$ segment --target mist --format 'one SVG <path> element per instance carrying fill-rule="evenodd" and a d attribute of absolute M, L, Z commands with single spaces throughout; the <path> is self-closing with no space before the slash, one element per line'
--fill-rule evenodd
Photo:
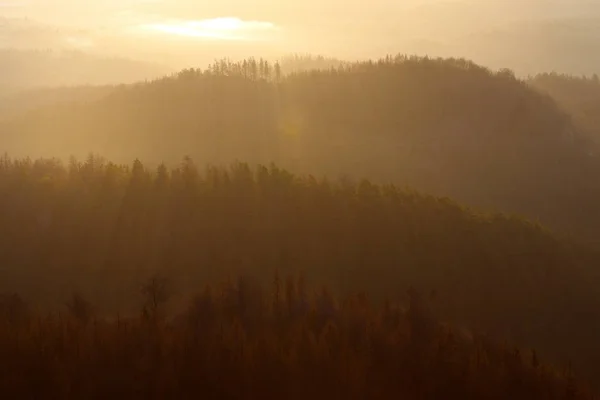
<path fill-rule="evenodd" d="M 592 390 L 600 391 L 600 272 L 600 51 L 600 6 L 597 1 L 535 0 L 310 0 L 306 1 L 240 0 L 0 0 L 0 355 L 0 398 L 121 398 L 332 399 L 593 399 Z"/>
<path fill-rule="evenodd" d="M 312 53 L 353 60 L 378 57 L 384 54 L 404 53 L 421 55 L 466 57 L 493 68 L 510 68 L 520 75 L 533 74 L 550 70 L 576 74 L 591 74 L 600 67 L 595 44 L 600 36 L 600 6 L 593 1 L 537 0 L 533 1 L 413 0 L 400 2 L 381 0 L 366 3 L 362 1 L 311 1 L 303 2 L 283 1 L 276 4 L 266 0 L 250 3 L 238 0 L 222 1 L 212 5 L 185 0 L 159 1 L 130 0 L 97 2 L 58 0 L 0 2 L 0 47 L 73 50 L 104 57 L 124 57 L 151 63 L 158 63 L 174 70 L 203 66 L 219 58 L 242 59 L 258 54 L 273 59 L 292 53 Z M 238 22 L 233 27 L 217 26 L 218 19 Z M 558 53 L 566 54 L 557 62 L 552 56 Z"/>

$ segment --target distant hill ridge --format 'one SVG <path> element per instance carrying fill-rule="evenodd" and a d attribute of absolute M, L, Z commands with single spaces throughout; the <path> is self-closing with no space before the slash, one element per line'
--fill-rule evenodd
<path fill-rule="evenodd" d="M 169 68 L 151 63 L 116 57 L 102 57 L 89 54 L 79 51 L 65 51 L 10 49 L 0 49 L 0 65 L 2 65 L 2 73 L 0 77 L 0 87 L 5 86 L 17 89 L 28 89 L 43 86 L 41 87 L 84 85 L 98 85 L 130 83 L 146 79 L 155 78 L 169 73 Z"/>
<path fill-rule="evenodd" d="M 2 124 L 2 146 L 13 155 L 54 156 L 87 155 L 91 150 L 119 161 L 126 161 L 139 156 L 151 162 L 177 162 L 182 153 L 204 162 L 225 163 L 238 159 L 266 163 L 274 161 L 283 166 L 317 174 L 366 176 L 377 181 L 405 184 L 430 193 L 452 197 L 469 205 L 521 214 L 561 231 L 594 240 L 600 232 L 600 183 L 597 178 L 600 166 L 595 147 L 570 115 L 550 96 L 535 89 L 508 70 L 491 71 L 465 59 L 436 59 L 398 55 L 372 61 L 336 64 L 336 60 L 313 60 L 312 65 L 322 63 L 325 69 L 295 72 L 283 62 L 274 64 L 260 59 L 251 59 L 236 63 L 221 59 L 205 70 L 189 69 L 151 82 L 119 87 L 98 101 L 79 105 L 71 103 L 44 108 Z"/>

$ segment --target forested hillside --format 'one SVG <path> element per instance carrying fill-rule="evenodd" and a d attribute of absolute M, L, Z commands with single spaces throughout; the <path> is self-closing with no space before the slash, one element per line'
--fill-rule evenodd
<path fill-rule="evenodd" d="M 346 65 L 325 70 L 285 74 L 281 65 L 251 59 L 240 63 L 216 62 L 204 71 L 191 69 L 157 81 L 122 87 L 94 104 L 63 104 L 30 113 L 0 125 L 2 147 L 13 155 L 56 156 L 65 158 L 73 154 L 83 157 L 92 150 L 124 163 L 138 156 L 151 163 L 176 162 L 184 153 L 204 162 L 228 163 L 236 159 L 267 163 L 273 161 L 297 171 L 334 176 L 342 174 L 411 186 L 430 193 L 447 196 L 478 207 L 519 213 L 563 232 L 571 232 L 594 241 L 600 231 L 600 183 L 597 178 L 600 162 L 593 156 L 595 149 L 579 131 L 572 118 L 549 96 L 538 92 L 506 70 L 493 72 L 465 60 L 398 57 Z"/>
<path fill-rule="evenodd" d="M 423 297 L 413 290 L 408 291 L 408 306 L 404 309 L 389 301 L 382 305 L 375 305 L 362 293 L 337 299 L 326 290 L 312 296 L 303 280 L 290 277 L 284 281 L 276 275 L 268 291 L 244 277 L 207 288 L 193 297 L 185 309 L 174 318 L 164 316 L 170 289 L 168 280 L 153 276 L 142 288 L 143 304 L 139 317 L 108 319 L 96 316 L 92 305 L 79 294 L 74 294 L 67 302 L 62 314 L 44 316 L 32 314 L 19 296 L 3 296 L 0 311 L 0 350 L 4 356 L 0 369 L 0 394 L 5 398 L 88 398 L 135 399 L 161 398 L 274 399 L 328 399 L 335 397 L 350 399 L 439 399 L 592 400 L 591 392 L 567 369 L 559 369 L 543 362 L 537 352 L 500 345 L 484 336 L 469 337 L 460 331 L 438 323 L 432 316 Z"/>
<path fill-rule="evenodd" d="M 236 164 L 229 168 L 197 168 L 189 158 L 173 170 L 161 166 L 147 170 L 139 160 L 128 166 L 120 166 L 95 158 L 63 165 L 54 160 L 4 160 L 0 164 L 0 253 L 2 257 L 0 292 L 17 292 L 41 310 L 60 309 L 73 291 L 84 294 L 102 315 L 126 315 L 139 309 L 139 286 L 157 271 L 171 278 L 176 289 L 174 304 L 179 304 L 205 283 L 237 275 L 254 277 L 266 284 L 278 270 L 280 276 L 303 274 L 312 285 L 327 284 L 334 293 L 367 292 L 374 301 L 397 298 L 411 285 L 425 292 L 436 291 L 439 298 L 431 305 L 441 320 L 456 323 L 539 351 L 560 365 L 572 361 L 576 372 L 587 377 L 599 377 L 600 297 L 596 291 L 600 283 L 600 253 L 559 239 L 538 226 L 520 219 L 498 215 L 477 215 L 447 200 L 363 181 L 359 183 L 296 177 L 285 170 Z"/>
<path fill-rule="evenodd" d="M 102 99 L 116 89 L 119 85 L 82 84 L 86 80 L 73 82 L 69 85 L 60 86 L 60 82 L 51 80 L 43 81 L 28 80 L 28 88 L 24 88 L 12 80 L 12 85 L 0 85 L 0 119 L 10 118 L 26 112 L 44 107 L 60 104 L 85 103 Z M 281 58 L 278 62 L 282 75 L 286 75 L 318 69 L 327 69 L 347 64 L 347 62 L 332 58 L 307 54 L 293 54 Z M 149 77 L 138 70 L 137 80 L 141 81 Z M 127 78 L 117 82 L 122 86 L 131 79 Z M 66 65 L 62 69 L 71 70 Z M 22 64 L 27 62 L 23 59 Z M 34 86 L 41 85 L 41 87 Z"/>
<path fill-rule="evenodd" d="M 535 88 L 553 97 L 574 119 L 578 124 L 591 139 L 596 142 L 600 142 L 600 80 L 597 75 L 579 77 L 569 75 L 553 73 L 546 73 L 537 75 L 529 79 L 529 83 Z"/>

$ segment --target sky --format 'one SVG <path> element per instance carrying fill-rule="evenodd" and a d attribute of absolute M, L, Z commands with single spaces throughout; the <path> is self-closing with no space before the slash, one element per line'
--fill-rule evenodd
<path fill-rule="evenodd" d="M 268 56 L 294 52 L 310 52 L 346 58 L 377 57 L 387 53 L 432 51 L 460 43 L 467 38 L 516 24 L 555 18 L 578 18 L 599 15 L 600 1 L 582 0 L 272 0 L 0 0 L 0 47 L 26 47 L 71 48 L 104 55 L 125 55 L 140 59 L 160 60 L 178 67 L 196 63 L 204 57 L 217 58 L 228 55 L 236 58 L 258 55 Z"/>
<path fill-rule="evenodd" d="M 78 49 L 102 54 L 143 56 L 150 57 L 183 58 L 183 54 L 196 50 L 209 52 L 217 42 L 221 47 L 235 47 L 238 42 L 250 43 L 264 42 L 263 46 L 276 48 L 282 37 L 279 26 L 269 21 L 250 17 L 252 13 L 243 11 L 243 7 L 237 8 L 235 12 L 228 12 L 207 7 L 197 8 L 198 1 L 180 0 L 104 0 L 100 1 L 80 0 L 0 0 L 0 46 L 37 47 L 61 47 Z M 249 18 L 239 17 L 245 13 Z"/>

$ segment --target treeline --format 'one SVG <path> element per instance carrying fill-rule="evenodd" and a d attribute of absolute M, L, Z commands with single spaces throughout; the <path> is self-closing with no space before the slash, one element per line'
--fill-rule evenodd
<path fill-rule="evenodd" d="M 176 168 L 159 167 L 148 169 L 138 160 L 131 165 L 117 165 L 92 156 L 84 163 L 73 160 L 66 166 L 54 160 L 0 160 L 0 292 L 16 292 L 36 306 L 56 309 L 74 290 L 83 294 L 104 314 L 127 313 L 137 309 L 136 292 L 149 275 L 160 272 L 174 278 L 178 293 L 176 304 L 204 283 L 230 275 L 251 275 L 267 283 L 276 271 L 283 275 L 303 273 L 313 284 L 328 283 L 333 293 L 367 292 L 377 302 L 387 296 L 393 298 L 410 286 L 438 292 L 441 300 L 433 305 L 441 320 L 452 321 L 537 349 L 561 363 L 571 360 L 578 371 L 589 376 L 598 376 L 600 297 L 597 293 L 600 277 L 597 269 L 599 253 L 554 236 L 539 226 L 518 218 L 499 215 L 476 215 L 446 199 L 427 196 L 389 185 L 379 186 L 365 180 L 358 183 L 295 176 L 274 166 L 252 168 L 239 162 L 228 168 L 199 168 L 188 158 Z"/>
<path fill-rule="evenodd" d="M 323 56 L 323 55 L 302 54 L 295 53 L 283 57 L 277 61 L 279 63 L 284 74 L 288 74 L 316 70 L 325 70 L 339 67 L 343 65 L 348 65 L 350 62 L 332 57 Z"/>
<path fill-rule="evenodd" d="M 131 79 L 127 79 L 112 85 L 93 85 L 83 81 L 70 85 L 60 86 L 60 82 L 53 82 L 49 81 L 40 85 L 43 87 L 34 87 L 27 89 L 17 86 L 8 86 L 0 84 L 0 119 L 11 117 L 38 108 L 60 104 L 67 104 L 97 101 L 111 93 L 119 86 Z M 280 58 L 274 64 L 262 59 L 262 75 L 266 64 L 267 71 L 282 75 L 319 69 L 327 69 L 349 63 L 339 60 L 323 56 L 315 56 L 307 54 L 293 54 Z M 236 69 L 240 72 L 245 68 L 248 79 L 252 75 L 248 70 L 250 66 L 254 71 L 255 76 L 259 75 L 261 60 L 251 59 L 241 63 Z M 218 60 L 207 69 L 219 70 L 234 69 L 230 60 Z M 140 74 L 133 81 L 147 82 L 148 75 Z M 154 79 L 161 74 L 155 74 Z M 225 67 L 220 66 L 225 62 Z"/>
<path fill-rule="evenodd" d="M 483 336 L 471 337 L 437 322 L 432 316 L 425 300 L 414 290 L 408 292 L 408 308 L 403 308 L 389 301 L 380 306 L 372 304 L 364 294 L 346 296 L 341 302 L 325 290 L 313 296 L 309 293 L 302 279 L 282 279 L 277 275 L 267 291 L 247 278 L 226 281 L 221 286 L 207 287 L 192 298 L 185 309 L 174 318 L 166 318 L 164 310 L 169 298 L 169 281 L 155 276 L 142 287 L 143 307 L 138 317 L 105 319 L 94 316 L 92 305 L 79 295 L 73 295 L 59 314 L 33 316 L 17 296 L 0 298 L 0 351 L 3 356 L 0 366 L 0 395 L 4 398 L 81 398 L 145 399 L 201 397 L 235 399 L 261 398 L 314 399 L 344 398 L 353 399 L 494 399 L 561 400 L 592 399 L 591 393 L 575 379 L 570 369 L 555 369 L 541 362 L 538 353 L 503 346 Z"/>
<path fill-rule="evenodd" d="M 4 150 L 19 156 L 67 157 L 72 153 L 84 157 L 90 151 L 100 153 L 122 163 L 140 157 L 156 165 L 163 161 L 171 165 L 177 163 L 182 153 L 213 164 L 229 163 L 239 158 L 252 163 L 274 163 L 300 172 L 335 176 L 342 174 L 411 186 L 430 193 L 455 198 L 463 203 L 484 208 L 520 213 L 554 228 L 590 239 L 596 239 L 600 223 L 600 184 L 597 179 L 600 162 L 589 155 L 592 150 L 568 115 L 547 95 L 541 94 L 506 70 L 493 72 L 466 60 L 409 57 L 399 55 L 375 61 L 330 65 L 326 59 L 320 61 L 329 68 L 286 74 L 282 63 L 272 64 L 262 59 L 251 59 L 238 63 L 221 60 L 204 69 L 189 69 L 157 81 L 118 88 L 103 100 L 86 105 L 64 104 L 32 112 L 0 125 Z"/>

